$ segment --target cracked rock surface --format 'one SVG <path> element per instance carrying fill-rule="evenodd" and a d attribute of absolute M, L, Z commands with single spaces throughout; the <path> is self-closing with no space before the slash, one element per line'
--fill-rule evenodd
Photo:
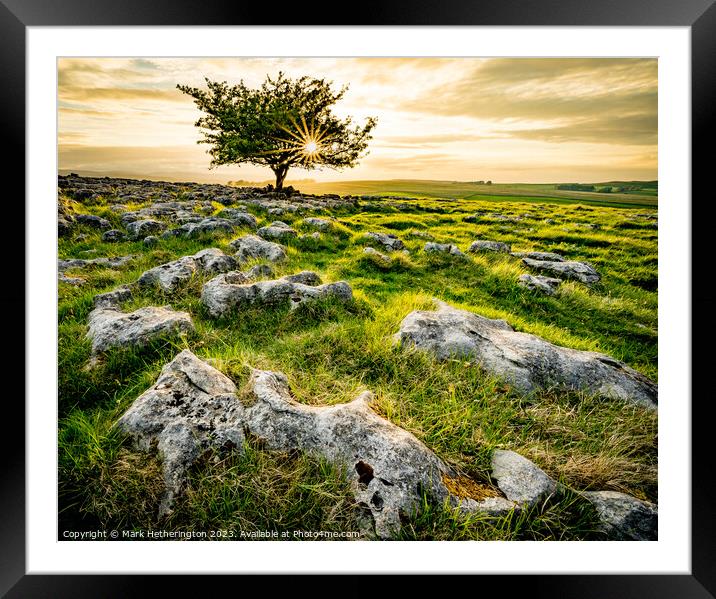
<path fill-rule="evenodd" d="M 209 281 L 203 286 L 201 300 L 213 317 L 224 316 L 232 312 L 240 311 L 254 305 L 276 306 L 289 301 L 292 310 L 304 302 L 329 297 L 333 297 L 349 302 L 352 298 L 352 288 L 344 281 L 320 285 L 320 279 L 317 274 L 309 271 L 304 271 L 293 275 L 286 276 L 279 279 L 251 283 L 247 275 L 231 273 L 220 275 Z"/>
<path fill-rule="evenodd" d="M 464 310 L 457 309 L 443 302 L 439 302 L 437 311 L 412 311 L 402 322 L 395 338 L 403 344 L 431 352 L 439 359 L 460 358 L 474 360 L 490 373 L 504 378 L 523 394 L 558 385 L 606 397 L 617 398 L 655 409 L 657 405 L 657 385 L 643 375 L 621 362 L 603 354 L 557 346 L 537 336 L 516 331 L 503 320 L 492 320 Z"/>
<path fill-rule="evenodd" d="M 562 280 L 560 279 L 538 275 L 523 274 L 518 277 L 518 285 L 525 287 L 531 290 L 540 291 L 548 295 L 553 295 L 554 293 L 562 282 Z"/>
<path fill-rule="evenodd" d="M 255 235 L 246 235 L 235 240 L 230 243 L 230 247 L 236 251 L 235 257 L 241 262 L 256 259 L 264 259 L 273 262 L 281 261 L 286 258 L 285 248 L 277 243 L 265 240 Z"/>
<path fill-rule="evenodd" d="M 297 232 L 286 223 L 281 221 L 274 221 L 269 225 L 262 227 L 257 230 L 257 235 L 268 240 L 274 239 L 279 240 L 284 240 L 295 237 L 297 236 Z"/>
<path fill-rule="evenodd" d="M 188 313 L 175 311 L 167 307 L 144 307 L 129 313 L 121 311 L 111 303 L 102 303 L 89 314 L 89 323 L 87 336 L 92 342 L 92 353 L 95 355 L 115 347 L 143 346 L 156 339 L 194 330 L 192 319 Z"/>
<path fill-rule="evenodd" d="M 471 243 L 467 251 L 473 253 L 487 251 L 505 253 L 509 253 L 511 248 L 507 243 L 485 240 L 476 240 Z"/>
<path fill-rule="evenodd" d="M 235 269 L 238 264 L 234 258 L 225 254 L 217 248 L 209 248 L 200 251 L 193 255 L 183 257 L 179 259 L 153 268 L 143 273 L 137 281 L 139 285 L 147 287 L 158 286 L 165 292 L 174 292 L 178 286 L 188 281 L 196 273 L 219 273 Z"/>

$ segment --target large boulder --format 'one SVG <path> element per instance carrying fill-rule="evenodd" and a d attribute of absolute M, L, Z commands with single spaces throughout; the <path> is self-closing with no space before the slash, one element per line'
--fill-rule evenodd
<path fill-rule="evenodd" d="M 234 258 L 223 253 L 219 248 L 207 248 L 193 255 L 183 257 L 179 259 L 153 268 L 143 273 L 138 280 L 138 285 L 147 287 L 158 286 L 165 292 L 170 293 L 191 279 L 196 273 L 219 273 L 228 271 L 236 268 L 237 262 Z"/>
<path fill-rule="evenodd" d="M 592 284 L 598 282 L 601 278 L 599 274 L 592 265 L 583 262 L 571 261 L 536 260 L 529 258 L 522 258 L 522 262 L 528 267 L 538 271 L 547 273 L 561 279 L 571 279 L 579 281 L 586 284 Z"/>
<path fill-rule="evenodd" d="M 276 243 L 268 241 L 254 235 L 246 235 L 230 242 L 230 247 L 236 251 L 235 255 L 239 262 L 243 262 L 255 259 L 264 259 L 273 262 L 277 262 L 286 258 L 286 253 L 284 247 Z"/>
<path fill-rule="evenodd" d="M 157 339 L 173 336 L 194 330 L 192 319 L 188 313 L 175 311 L 167 307 L 144 307 L 129 313 L 123 312 L 113 306 L 106 307 L 100 306 L 90 312 L 87 336 L 92 342 L 92 352 L 95 356 L 112 348 L 123 347 L 142 347 Z"/>
<path fill-rule="evenodd" d="M 602 396 L 621 399 L 655 409 L 657 404 L 657 385 L 643 375 L 621 362 L 603 354 L 557 346 L 537 336 L 516 331 L 503 320 L 494 320 L 438 302 L 437 311 L 413 311 L 403 320 L 396 337 L 404 346 L 412 346 L 431 353 L 439 359 L 459 358 L 473 360 L 492 374 L 504 378 L 523 394 L 556 386 L 561 386 Z"/>
<path fill-rule="evenodd" d="M 352 288 L 344 281 L 320 285 L 320 279 L 314 272 L 304 271 L 304 272 L 274 280 L 262 281 L 253 283 L 242 273 L 229 273 L 216 277 L 205 284 L 202 290 L 202 302 L 208 310 L 209 314 L 215 317 L 225 316 L 234 312 L 240 312 L 252 306 L 276 306 L 287 303 L 294 309 L 303 303 L 323 298 L 332 297 L 349 302 L 352 298 Z"/>
<path fill-rule="evenodd" d="M 627 494 L 611 491 L 594 491 L 581 494 L 594 506 L 602 525 L 603 530 L 611 540 L 632 540 L 639 541 L 658 540 L 658 511 L 657 506 L 649 502 L 641 501 Z"/>
<path fill-rule="evenodd" d="M 365 237 L 369 242 L 373 242 L 379 244 L 388 251 L 397 251 L 405 248 L 403 241 L 393 234 L 389 234 L 377 232 L 366 232 Z"/>

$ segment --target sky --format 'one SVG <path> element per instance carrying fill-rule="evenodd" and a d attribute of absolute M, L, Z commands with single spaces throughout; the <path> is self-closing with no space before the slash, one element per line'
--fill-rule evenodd
<path fill-rule="evenodd" d="M 391 179 L 424 179 L 465 181 L 488 180 L 498 183 L 599 182 L 613 180 L 657 180 L 657 59 L 628 58 L 139 58 L 63 58 L 58 60 L 58 152 L 60 173 L 71 171 L 88 176 L 117 176 L 160 180 L 226 183 L 230 180 L 268 181 L 274 178 L 269 168 L 249 165 L 224 165 L 209 170 L 210 158 L 195 122 L 201 115 L 192 98 L 175 88 L 177 84 L 205 87 L 205 78 L 257 87 L 268 76 L 275 77 L 280 70 L 290 77 L 310 76 L 331 81 L 336 91 L 347 84 L 348 92 L 332 109 L 340 117 L 350 116 L 360 124 L 370 115 L 378 119 L 367 154 L 354 169 L 290 170 L 286 181 L 301 179 L 332 181 Z"/>

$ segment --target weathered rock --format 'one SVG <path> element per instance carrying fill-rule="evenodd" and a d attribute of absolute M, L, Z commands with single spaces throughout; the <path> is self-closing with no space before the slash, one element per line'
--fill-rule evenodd
<path fill-rule="evenodd" d="M 115 347 L 141 347 L 157 339 L 195 330 L 189 313 L 172 311 L 169 307 L 149 307 L 141 308 L 130 313 L 125 313 L 111 306 L 95 308 L 89 315 L 89 325 L 87 336 L 92 342 L 92 351 L 95 355 Z"/>
<path fill-rule="evenodd" d="M 531 252 L 512 252 L 511 255 L 515 257 L 522 258 L 527 258 L 535 260 L 547 261 L 560 262 L 564 262 L 564 258 L 558 254 L 549 252 L 542 252 L 535 251 Z"/>
<path fill-rule="evenodd" d="M 58 270 L 62 272 L 69 269 L 80 268 L 85 268 L 89 266 L 97 266 L 113 268 L 118 268 L 125 265 L 135 257 L 132 255 L 111 258 L 103 257 L 92 259 L 58 259 Z"/>
<path fill-rule="evenodd" d="M 74 217 L 76 223 L 82 225 L 87 226 L 98 229 L 110 229 L 112 225 L 109 221 L 103 218 L 99 217 L 95 215 L 85 214 L 76 214 Z"/>
<path fill-rule="evenodd" d="M 474 223 L 476 223 L 480 221 L 483 215 L 480 213 L 474 213 L 476 214 L 469 215 L 463 218 L 463 222 Z"/>
<path fill-rule="evenodd" d="M 240 280 L 232 273 L 216 277 L 205 284 L 202 290 L 202 301 L 212 316 L 217 317 L 244 310 L 253 305 L 276 306 L 287 302 L 293 310 L 305 302 L 333 296 L 343 301 L 351 301 L 352 291 L 349 285 L 343 281 L 321 285 L 317 275 L 309 271 L 304 272 L 274 280 L 255 282 L 230 282 Z"/>
<path fill-rule="evenodd" d="M 83 285 L 86 281 L 83 277 L 71 277 L 67 275 L 60 271 L 58 274 L 58 281 L 64 283 L 71 284 L 69 285 L 79 286 Z"/>
<path fill-rule="evenodd" d="M 383 246 L 386 250 L 391 251 L 401 250 L 405 248 L 403 241 L 393 234 L 389 234 L 377 232 L 368 232 L 364 235 L 368 240 L 373 241 Z"/>
<path fill-rule="evenodd" d="M 127 286 L 121 286 L 111 291 L 93 296 L 93 304 L 95 308 L 119 308 L 119 306 L 122 302 L 127 301 L 132 298 L 132 290 Z"/>
<path fill-rule="evenodd" d="M 520 507 L 517 503 L 503 497 L 488 497 L 488 498 L 477 500 L 470 498 L 464 498 L 454 502 L 462 513 L 470 514 L 471 513 L 483 513 L 494 517 L 498 517 L 506 515 L 512 511 L 519 511 Z"/>
<path fill-rule="evenodd" d="M 281 245 L 268 241 L 254 235 L 246 235 L 235 240 L 230 243 L 230 247 L 236 251 L 235 257 L 241 262 L 253 259 L 265 259 L 274 262 L 280 261 L 286 258 L 286 254 L 285 249 Z"/>
<path fill-rule="evenodd" d="M 595 492 L 585 492 L 581 494 L 592 503 L 609 538 L 615 540 L 655 541 L 658 537 L 658 511 L 657 506 L 649 502 L 642 501 L 622 493 L 611 491 L 599 491 Z"/>
<path fill-rule="evenodd" d="M 236 396 L 236 387 L 230 379 L 198 358 L 190 350 L 183 350 L 175 359 L 164 367 L 155 385 L 140 396 L 115 424 L 118 428 L 128 434 L 136 448 L 147 451 L 156 443 L 163 470 L 165 489 L 159 508 L 160 518 L 170 513 L 174 498 L 182 492 L 187 468 L 209 447 L 229 447 L 242 448 L 244 438 L 242 425 L 244 408 Z"/>
<path fill-rule="evenodd" d="M 225 219 L 213 217 L 209 217 L 196 222 L 187 222 L 177 229 L 166 232 L 178 236 L 182 236 L 188 238 L 195 238 L 202 235 L 217 234 L 226 234 L 231 233 L 235 230 L 235 225 L 232 221 Z"/>
<path fill-rule="evenodd" d="M 127 230 L 131 239 L 137 239 L 145 237 L 149 234 L 155 233 L 163 231 L 166 227 L 165 223 L 151 219 L 142 219 L 126 223 Z M 128 215 L 124 214 L 123 220 Z"/>
<path fill-rule="evenodd" d="M 438 302 L 438 311 L 412 311 L 402 322 L 395 338 L 406 345 L 430 352 L 439 359 L 460 358 L 474 360 L 491 374 L 502 377 L 524 394 L 556 386 L 561 386 L 584 391 L 604 397 L 614 397 L 655 409 L 657 401 L 657 385 L 647 378 L 623 363 L 603 354 L 556 346 L 537 336 L 514 331 L 504 320 L 492 320 L 467 311 L 454 308 L 442 302 Z"/>
<path fill-rule="evenodd" d="M 510 253 L 510 245 L 502 242 L 491 241 L 487 240 L 477 240 L 472 242 L 468 249 L 468 251 L 473 253 L 487 251 L 506 253 Z"/>
<path fill-rule="evenodd" d="M 71 232 L 73 228 L 73 222 L 71 216 L 58 216 L 57 227 L 58 232 L 58 236 L 63 237 L 68 236 Z"/>
<path fill-rule="evenodd" d="M 515 452 L 507 450 L 495 450 L 492 459 L 492 478 L 496 480 L 499 488 L 509 500 L 516 502 L 522 508 L 529 508 L 542 501 L 557 491 L 557 483 L 533 463 Z"/>
<path fill-rule="evenodd" d="M 370 408 L 371 392 L 365 392 L 350 403 L 324 407 L 301 405 L 291 398 L 286 377 L 280 373 L 256 370 L 252 374 L 250 385 L 255 402 L 246 412 L 246 422 L 250 432 L 263 440 L 270 449 L 283 450 L 300 450 L 312 455 L 320 456 L 344 468 L 358 504 L 370 513 L 375 523 L 375 532 L 379 538 L 391 538 L 400 528 L 400 515 L 409 513 L 420 505 L 422 490 L 441 503 L 449 494 L 440 477 L 452 473 L 438 457 L 411 434 L 378 415 Z"/>
<path fill-rule="evenodd" d="M 465 255 L 456 245 L 452 244 L 444 244 L 432 242 L 427 242 L 424 247 L 424 251 L 427 253 L 444 253 L 460 257 L 464 257 Z"/>
<path fill-rule="evenodd" d="M 287 224 L 281 221 L 273 221 L 270 225 L 262 227 L 257 230 L 257 235 L 265 239 L 270 240 L 270 239 L 285 240 L 290 238 L 297 237 L 297 232 Z"/>
<path fill-rule="evenodd" d="M 587 263 L 574 261 L 566 261 L 560 262 L 540 260 L 535 260 L 528 258 L 523 258 L 522 261 L 525 265 L 540 272 L 545 272 L 562 279 L 574 279 L 586 284 L 592 284 L 598 282 L 601 278 L 593 266 Z"/>
<path fill-rule="evenodd" d="M 153 268 L 143 273 L 138 280 L 139 286 L 158 286 L 165 292 L 170 293 L 176 290 L 178 286 L 188 282 L 196 273 L 219 273 L 228 271 L 236 268 L 237 262 L 234 258 L 225 254 L 217 248 L 209 248 L 200 251 L 194 255 L 186 256 L 179 259 Z"/>
<path fill-rule="evenodd" d="M 257 222 L 255 217 L 251 214 L 241 210 L 228 208 L 221 211 L 218 215 L 220 217 L 228 220 L 238 226 L 248 227 L 252 229 L 257 229 Z"/>
<path fill-rule="evenodd" d="M 320 231 L 325 232 L 329 231 L 333 224 L 332 221 L 320 218 L 312 217 L 303 219 L 303 223 L 306 225 L 317 229 Z"/>
<path fill-rule="evenodd" d="M 151 235 L 146 237 L 143 240 L 143 244 L 147 247 L 153 247 L 157 245 L 159 241 L 159 238 Z"/>
<path fill-rule="evenodd" d="M 112 229 L 103 233 L 102 238 L 102 242 L 119 242 L 125 240 L 126 236 L 124 232 L 120 230 L 116 229 Z"/>
<path fill-rule="evenodd" d="M 518 279 L 518 285 L 522 286 L 534 291 L 539 291 L 548 295 L 553 295 L 556 290 L 563 280 L 559 279 L 547 277 L 539 275 L 536 276 L 527 274 L 521 274 Z"/>
<path fill-rule="evenodd" d="M 374 256 L 383 262 L 387 264 L 391 261 L 390 257 L 380 252 L 369 246 L 364 248 L 363 253 Z"/>
<path fill-rule="evenodd" d="M 245 431 L 260 439 L 268 450 L 299 451 L 325 459 L 341 468 L 368 523 L 365 532 L 383 538 L 391 538 L 400 530 L 400 518 L 419 508 L 424 493 L 439 503 L 449 498 L 455 505 L 460 499 L 451 495 L 443 481 L 454 474 L 435 454 L 411 434 L 378 415 L 370 408 L 371 392 L 364 392 L 350 403 L 321 407 L 298 404 L 291 396 L 287 380 L 283 373 L 253 370 L 246 391 L 241 395 L 248 400 L 246 405 L 238 399 L 233 381 L 185 349 L 170 363 L 165 366 L 156 384 L 140 396 L 116 423 L 117 428 L 127 433 L 137 449 L 150 452 L 156 444 L 164 473 L 165 491 L 160 507 L 160 516 L 168 514 L 177 495 L 183 491 L 187 469 L 210 447 L 242 449 Z M 500 498 L 481 501 L 485 510 L 494 509 Z"/>

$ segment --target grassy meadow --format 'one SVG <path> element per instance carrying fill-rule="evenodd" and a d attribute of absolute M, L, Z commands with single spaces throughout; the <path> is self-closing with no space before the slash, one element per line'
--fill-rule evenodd
<path fill-rule="evenodd" d="M 136 255 L 133 261 L 121 269 L 93 267 L 66 272 L 87 279 L 82 287 L 59 283 L 58 312 L 59 348 L 58 437 L 60 529 L 73 529 L 289 531 L 297 530 L 354 531 L 352 495 L 338 468 L 311 456 L 270 453 L 251 441 L 240 454 L 208 454 L 191 470 L 188 488 L 166 521 L 157 522 L 157 509 L 163 486 L 161 467 L 154 455 L 134 452 L 111 425 L 156 380 L 163 365 L 187 347 L 243 386 L 248 380 L 248 366 L 285 372 L 297 401 L 319 406 L 350 401 L 366 388 L 374 392 L 377 412 L 409 431 L 460 472 L 479 481 L 489 480 L 491 452 L 496 448 L 515 449 L 565 485 L 557 496 L 528 512 L 493 520 L 477 515 L 463 516 L 446 506 L 426 502 L 403 524 L 402 540 L 601 540 L 594 511 L 574 491 L 611 489 L 657 502 L 657 414 L 641 407 L 573 392 L 543 392 L 526 399 L 503 382 L 460 360 L 439 363 L 425 354 L 395 346 L 391 337 L 411 310 L 431 308 L 431 297 L 511 324 L 516 330 L 533 333 L 559 345 L 607 353 L 657 381 L 657 230 L 644 213 L 656 214 L 656 196 L 645 194 L 568 192 L 542 186 L 512 186 L 509 194 L 498 185 L 426 186 L 400 181 L 378 190 L 364 182 L 350 193 L 411 196 L 415 199 L 361 201 L 361 207 L 311 216 L 334 216 L 339 223 L 320 237 L 289 240 L 287 261 L 274 265 L 277 276 L 314 269 L 325 282 L 347 280 L 356 298 L 350 306 L 325 301 L 298 308 L 255 311 L 223 319 L 210 318 L 199 301 L 202 284 L 211 277 L 198 276 L 171 297 L 156 290 L 137 293 L 124 309 L 166 304 L 191 313 L 197 333 L 136 350 L 113 350 L 93 370 L 85 367 L 91 355 L 86 323 L 94 295 L 136 280 L 147 269 L 212 246 L 233 254 L 228 243 L 248 231 L 199 239 L 167 238 L 151 249 L 138 242 L 103 243 L 98 230 L 78 226 L 85 239 L 59 238 L 59 258 Z M 603 279 L 592 287 L 565 281 L 553 297 L 518 287 L 517 277 L 527 270 L 516 257 L 488 253 L 469 255 L 469 260 L 427 254 L 421 250 L 427 240 L 456 244 L 463 252 L 475 238 L 510 243 L 513 251 L 548 251 L 593 264 Z M 410 255 L 395 252 L 388 264 L 363 252 L 366 231 L 394 233 L 404 241 Z M 120 216 L 109 209 L 112 198 L 86 205 L 63 197 L 68 210 L 99 215 L 121 229 Z M 270 216 L 263 210 L 250 208 L 261 226 L 279 218 L 301 232 L 312 233 L 299 215 Z M 481 211 L 521 219 L 508 221 L 484 214 L 478 223 L 463 222 L 466 216 Z M 304 185 L 302 192 L 347 193 L 339 187 Z"/>

